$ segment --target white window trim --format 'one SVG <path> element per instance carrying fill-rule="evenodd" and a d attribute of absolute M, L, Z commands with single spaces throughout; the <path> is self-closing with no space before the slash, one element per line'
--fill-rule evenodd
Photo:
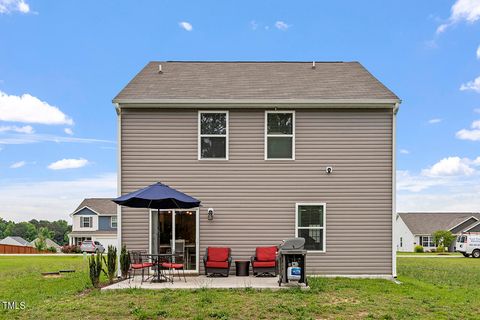
<path fill-rule="evenodd" d="M 295 160 L 295 142 L 296 138 L 295 134 L 296 120 L 295 110 L 274 110 L 276 111 L 267 110 L 265 111 L 264 128 L 264 160 L 272 161 L 276 161 L 278 160 L 283 161 L 288 160 L 290 161 Z M 292 113 L 292 134 L 268 134 L 267 129 L 268 131 L 268 113 Z M 292 137 L 292 158 L 268 158 L 268 137 Z"/>
<path fill-rule="evenodd" d="M 322 202 L 317 202 L 313 203 L 296 203 L 295 216 L 295 237 L 298 237 L 298 230 L 301 229 L 323 229 L 323 250 L 307 250 L 307 252 L 312 253 L 325 253 L 326 251 L 326 220 L 327 210 L 326 203 Z M 298 220 L 299 206 L 323 206 L 323 227 L 298 227 Z"/>
<path fill-rule="evenodd" d="M 116 216 L 111 216 L 111 220 L 110 223 L 111 221 L 110 227 L 112 228 L 118 228 L 118 220 Z M 113 220 L 115 217 L 117 226 L 115 227 L 113 225 Z"/>
<path fill-rule="evenodd" d="M 198 110 L 198 139 L 197 143 L 198 151 L 198 160 L 217 161 L 222 161 L 229 160 L 229 110 Z M 201 137 L 226 137 L 226 158 L 201 158 Z M 205 114 L 212 113 L 221 113 L 226 114 L 226 135 L 208 134 L 201 134 L 201 115 L 205 113 Z"/>
<path fill-rule="evenodd" d="M 86 228 L 84 229 L 89 228 L 93 228 L 93 216 L 80 216 L 80 228 Z M 90 220 L 89 226 L 87 227 L 84 224 L 84 219 L 87 218 Z"/>

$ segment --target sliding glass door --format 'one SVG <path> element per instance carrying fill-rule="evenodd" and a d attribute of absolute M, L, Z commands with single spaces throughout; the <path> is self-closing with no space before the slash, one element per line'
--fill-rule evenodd
<path fill-rule="evenodd" d="M 190 209 L 188 210 L 169 210 L 151 211 L 151 231 L 150 248 L 151 253 L 175 253 L 183 257 L 186 270 L 198 270 L 198 209 Z"/>

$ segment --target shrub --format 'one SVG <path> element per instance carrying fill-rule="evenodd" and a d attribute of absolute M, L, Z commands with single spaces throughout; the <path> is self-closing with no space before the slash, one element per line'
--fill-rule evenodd
<path fill-rule="evenodd" d="M 437 247 L 441 246 L 445 247 L 449 247 L 455 240 L 455 236 L 450 232 L 452 231 L 444 230 L 437 230 L 432 234 L 433 238 L 433 241 Z"/>
<path fill-rule="evenodd" d="M 62 252 L 67 254 L 70 253 L 81 253 L 80 247 L 75 245 L 64 245 L 61 250 Z"/>
<path fill-rule="evenodd" d="M 102 255 L 101 253 L 94 255 L 93 253 L 89 258 L 89 276 L 93 286 L 98 289 L 100 280 L 100 275 L 102 271 Z"/>
<path fill-rule="evenodd" d="M 47 250 L 47 246 L 46 243 L 45 238 L 41 237 L 39 237 L 35 243 L 34 242 L 35 248 L 39 251 L 43 251 Z"/>
<path fill-rule="evenodd" d="M 123 245 L 121 250 L 120 259 L 120 266 L 122 278 L 127 278 L 129 269 L 130 267 L 131 259 L 130 254 L 127 250 L 125 245 Z"/>
<path fill-rule="evenodd" d="M 442 253 L 445 252 L 445 247 L 443 246 L 438 246 L 436 250 L 436 252 Z"/>
<path fill-rule="evenodd" d="M 117 250 L 115 246 L 109 245 L 108 248 L 107 257 L 108 258 L 103 260 L 107 268 L 106 274 L 109 280 L 109 284 L 113 283 L 113 279 L 114 279 L 117 268 Z"/>
<path fill-rule="evenodd" d="M 47 248 L 47 251 L 54 253 L 58 252 L 57 251 L 57 249 L 56 248 L 52 246 L 52 247 Z"/>
<path fill-rule="evenodd" d="M 423 253 L 424 251 L 424 250 L 423 246 L 419 245 L 416 245 L 414 249 L 414 252 L 419 253 Z"/>

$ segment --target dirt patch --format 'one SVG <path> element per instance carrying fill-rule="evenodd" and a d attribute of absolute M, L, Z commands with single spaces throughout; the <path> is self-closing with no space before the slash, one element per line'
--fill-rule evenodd
<path fill-rule="evenodd" d="M 45 278 L 59 278 L 63 276 L 59 273 L 49 273 L 47 274 L 43 274 L 41 275 Z"/>

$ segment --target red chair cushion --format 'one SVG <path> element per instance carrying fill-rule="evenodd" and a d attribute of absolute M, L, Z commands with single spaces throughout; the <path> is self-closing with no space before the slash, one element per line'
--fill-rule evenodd
<path fill-rule="evenodd" d="M 175 263 L 162 263 L 162 267 L 172 269 L 181 269 L 183 268 L 183 264 Z"/>
<path fill-rule="evenodd" d="M 207 261 L 206 263 L 206 267 L 211 268 L 220 268 L 227 269 L 228 267 L 228 262 L 224 261 Z"/>
<path fill-rule="evenodd" d="M 150 262 L 145 262 L 141 264 L 144 266 L 142 267 L 152 267 L 154 264 Z"/>
<path fill-rule="evenodd" d="M 208 247 L 208 261 L 224 262 L 228 260 L 229 256 L 229 248 L 212 247 Z"/>
<path fill-rule="evenodd" d="M 144 265 L 140 263 L 136 263 L 138 264 L 131 264 L 131 268 L 134 269 L 140 269 L 144 268 Z"/>
<path fill-rule="evenodd" d="M 253 261 L 253 267 L 261 268 L 264 267 L 275 267 L 275 261 Z"/>
<path fill-rule="evenodd" d="M 277 247 L 273 246 L 269 247 L 257 247 L 256 250 L 256 260 L 259 261 L 274 261 L 276 258 Z"/>

